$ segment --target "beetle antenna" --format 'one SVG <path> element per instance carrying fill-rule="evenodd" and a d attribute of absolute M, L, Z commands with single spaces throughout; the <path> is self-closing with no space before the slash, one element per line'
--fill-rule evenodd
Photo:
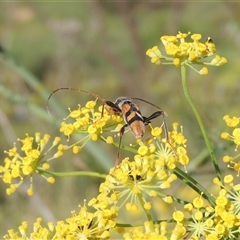
<path fill-rule="evenodd" d="M 95 97 L 95 98 L 100 100 L 105 103 L 107 101 L 101 97 L 100 96 L 100 95 L 87 91 L 82 89 L 70 87 L 60 87 L 62 88 L 58 88 L 53 91 L 52 91 L 47 100 L 47 111 L 50 116 L 51 116 L 49 105 L 49 102 L 53 94 L 54 94 L 59 91 L 66 90 L 71 90 L 81 92 L 83 92 L 87 94 Z"/>

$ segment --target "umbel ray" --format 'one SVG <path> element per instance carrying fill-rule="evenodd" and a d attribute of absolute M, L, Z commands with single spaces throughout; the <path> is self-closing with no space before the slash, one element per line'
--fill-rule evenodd
<path fill-rule="evenodd" d="M 47 100 L 47 108 L 49 115 L 51 115 L 49 109 L 49 101 L 53 94 L 59 91 L 64 90 L 72 90 L 85 93 L 94 97 L 102 101 L 103 103 L 102 117 L 104 108 L 111 113 L 122 116 L 125 123 L 123 127 L 121 128 L 119 133 L 120 137 L 118 147 L 118 151 L 116 159 L 115 166 L 119 165 L 120 149 L 122 140 L 122 136 L 124 135 L 126 127 L 129 127 L 131 131 L 137 140 L 143 137 L 145 133 L 145 126 L 151 123 L 152 120 L 162 115 L 163 121 L 163 126 L 167 143 L 171 146 L 170 141 L 169 143 L 168 129 L 166 121 L 166 113 L 160 108 L 158 106 L 143 99 L 135 97 L 133 98 L 122 97 L 118 97 L 115 102 L 110 101 L 106 100 L 99 95 L 85 90 L 76 88 L 68 87 L 60 87 L 62 88 L 55 89 L 49 96 Z M 146 103 L 158 109 L 158 110 L 147 117 L 143 116 L 137 104 L 136 104 L 131 100 L 138 100 Z"/>

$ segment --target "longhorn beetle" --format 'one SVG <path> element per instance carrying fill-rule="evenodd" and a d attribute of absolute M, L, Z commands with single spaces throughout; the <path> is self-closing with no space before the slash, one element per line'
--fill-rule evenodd
<path fill-rule="evenodd" d="M 101 100 L 103 103 L 102 117 L 104 108 L 108 111 L 114 114 L 119 115 L 123 117 L 125 123 L 123 127 L 121 128 L 119 133 L 120 135 L 117 158 L 116 157 L 115 168 L 119 164 L 120 150 L 122 139 L 122 137 L 125 132 L 125 127 L 129 127 L 134 136 L 138 139 L 142 138 L 145 133 L 145 126 L 151 123 L 151 119 L 152 120 L 162 115 L 163 121 L 163 125 L 167 143 L 171 145 L 169 141 L 168 130 L 166 119 L 166 113 L 160 108 L 154 104 L 147 101 L 143 99 L 134 97 L 134 98 L 121 97 L 117 98 L 115 102 L 109 101 L 104 99 L 97 94 L 81 89 L 69 87 L 60 87 L 62 88 L 55 89 L 49 96 L 47 100 L 47 110 L 50 116 L 49 105 L 49 101 L 53 94 L 61 90 L 72 90 L 86 93 L 93 96 L 97 99 Z M 138 100 L 146 103 L 151 105 L 155 107 L 160 110 L 155 112 L 148 117 L 143 116 L 137 104 L 133 103 L 132 99 L 133 100 Z"/>

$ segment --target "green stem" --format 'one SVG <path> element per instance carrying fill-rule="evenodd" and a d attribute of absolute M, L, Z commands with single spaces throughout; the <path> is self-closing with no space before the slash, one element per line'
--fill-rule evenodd
<path fill-rule="evenodd" d="M 140 193 L 138 194 L 137 195 L 139 200 L 145 213 L 147 217 L 149 222 L 150 222 L 151 226 L 152 231 L 154 228 L 153 221 L 150 211 L 144 208 L 145 201 L 144 203 L 143 197 L 141 193 Z"/>
<path fill-rule="evenodd" d="M 138 227 L 142 227 L 143 225 L 143 223 L 141 222 L 137 223 L 116 223 L 116 225 L 117 227 L 126 228 Z M 156 224 L 160 224 L 161 222 L 174 223 L 176 222 L 172 219 L 163 219 L 161 220 L 154 220 L 153 223 Z M 191 219 L 186 219 L 187 221 L 191 221 Z"/>
<path fill-rule="evenodd" d="M 182 205 L 188 204 L 189 202 L 190 201 L 186 201 L 182 199 L 174 197 L 173 195 L 165 194 L 161 192 L 157 192 L 157 196 L 162 199 L 166 197 L 172 196 L 171 197 L 173 201 L 178 203 Z M 179 175 L 177 176 L 181 179 L 179 176 Z M 175 174 L 177 175 L 176 172 Z"/>
<path fill-rule="evenodd" d="M 51 176 L 58 177 L 62 177 L 79 176 L 85 176 L 96 177 L 105 179 L 107 175 L 106 174 L 102 174 L 97 172 L 81 171 L 69 172 L 53 172 L 40 169 L 38 169 L 38 172 L 41 174 L 49 175 Z"/>
<path fill-rule="evenodd" d="M 216 172 L 219 179 L 222 180 L 222 178 L 220 170 L 212 147 L 206 131 L 205 129 L 201 118 L 199 112 L 198 112 L 196 107 L 189 92 L 187 84 L 186 71 L 186 66 L 182 65 L 181 68 L 181 72 L 182 84 L 185 96 L 191 107 L 194 113 L 199 125 L 204 138 L 206 144 L 208 149 L 209 154 L 211 158 Z"/>
<path fill-rule="evenodd" d="M 201 184 L 191 177 L 186 173 L 180 169 L 179 168 L 175 168 L 173 171 L 177 176 L 180 179 L 184 182 L 194 190 L 205 199 L 214 207 L 215 206 L 215 202 L 213 197 L 211 195 Z"/>

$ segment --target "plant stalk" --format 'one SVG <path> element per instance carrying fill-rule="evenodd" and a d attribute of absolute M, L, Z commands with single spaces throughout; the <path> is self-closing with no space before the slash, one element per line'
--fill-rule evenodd
<path fill-rule="evenodd" d="M 189 92 L 187 84 L 186 71 L 186 67 L 187 66 L 183 65 L 181 67 L 181 72 L 182 84 L 185 96 L 191 107 L 197 120 L 204 138 L 209 154 L 211 158 L 217 175 L 220 180 L 222 180 L 221 172 L 216 159 L 212 146 L 201 118 L 199 113 L 195 105 Z"/>

